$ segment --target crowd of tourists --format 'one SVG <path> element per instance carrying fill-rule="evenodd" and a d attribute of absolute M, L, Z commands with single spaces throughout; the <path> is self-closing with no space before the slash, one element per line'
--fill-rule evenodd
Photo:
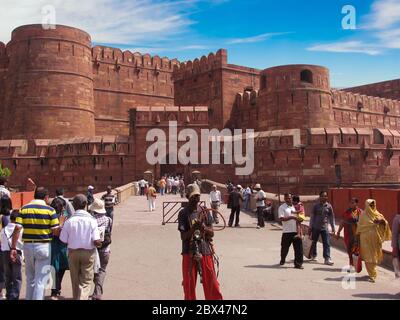
<path fill-rule="evenodd" d="M 331 237 L 339 238 L 342 231 L 350 265 L 359 273 L 362 260 L 365 265 L 369 281 L 375 282 L 377 275 L 377 267 L 383 260 L 382 242 L 392 240 L 393 258 L 399 258 L 400 213 L 394 218 L 392 228 L 378 209 L 375 199 L 367 199 L 362 209 L 357 198 L 352 198 L 337 230 L 334 210 L 328 199 L 328 193 L 322 190 L 318 200 L 307 211 L 299 196 L 286 193 L 282 204 L 275 210 L 261 184 L 249 185 L 244 188 L 229 181 L 225 186 L 228 192 L 226 199 L 216 185 L 212 185 L 209 199 L 210 211 L 200 206 L 201 182 L 198 178 L 186 187 L 182 176 L 165 175 L 153 183 L 143 179 L 138 182 L 140 194 L 147 197 L 150 211 L 154 211 L 157 195 L 182 193 L 190 202 L 179 212 L 178 229 L 181 234 L 184 299 L 191 300 L 196 299 L 195 287 L 198 272 L 204 287 L 206 299 L 223 300 L 215 267 L 217 260 L 213 243 L 214 231 L 213 226 L 221 223 L 219 214 L 221 205 L 225 202 L 231 211 L 227 226 L 240 228 L 240 214 L 255 209 L 258 230 L 266 227 L 266 221 L 276 219 L 282 224 L 281 248 L 279 265 L 285 265 L 289 249 L 293 245 L 295 269 L 303 269 L 304 257 L 316 262 L 318 241 L 322 240 L 324 265 L 334 265 L 331 255 Z M 25 300 L 41 300 L 45 298 L 49 277 L 52 277 L 51 299 L 58 300 L 61 295 L 65 272 L 69 270 L 73 296 L 77 300 L 102 300 L 106 272 L 110 257 L 111 239 L 114 217 L 114 206 L 119 202 L 110 185 L 105 194 L 96 195 L 94 186 L 89 186 L 86 195 L 78 194 L 71 201 L 65 197 L 63 188 L 58 188 L 52 200 L 46 187 L 35 187 L 34 200 L 17 210 L 13 206 L 6 179 L 0 177 L 0 239 L 1 243 L 0 258 L 0 292 L 7 300 L 19 300 L 22 282 L 22 266 L 25 262 L 26 287 Z M 306 213 L 310 218 L 308 228 L 303 223 L 306 219 Z"/>
<path fill-rule="evenodd" d="M 349 266 L 353 266 L 358 273 L 361 269 L 363 260 L 370 282 L 375 282 L 377 275 L 377 267 L 383 260 L 382 244 L 386 241 L 392 241 L 392 252 L 393 258 L 399 258 L 399 235 L 400 213 L 393 219 L 392 232 L 387 220 L 378 210 L 376 201 L 372 199 L 366 200 L 363 210 L 359 206 L 359 200 L 355 198 L 351 199 L 349 207 L 345 212 L 336 233 L 335 214 L 332 206 L 328 201 L 328 192 L 322 191 L 317 202 L 313 206 L 309 213 L 310 219 L 307 233 L 302 225 L 306 218 L 305 208 L 298 195 L 284 194 L 284 202 L 278 209 L 277 216 L 282 225 L 283 231 L 281 242 L 281 256 L 280 265 L 285 265 L 289 247 L 293 245 L 295 258 L 294 262 L 295 268 L 303 269 L 303 256 L 309 257 L 310 261 L 316 261 L 317 255 L 317 244 L 320 238 L 322 242 L 324 263 L 330 266 L 334 264 L 331 257 L 331 236 L 338 238 L 343 230 L 344 241 L 349 258 Z M 266 211 L 269 216 L 272 211 L 271 202 L 267 202 L 266 193 L 261 189 L 261 185 L 257 184 L 253 187 L 249 186 L 245 189 L 240 185 L 234 186 L 229 180 L 226 185 L 229 195 L 228 206 L 231 210 L 228 226 L 232 227 L 234 222 L 235 227 L 240 227 L 239 218 L 241 210 L 248 211 L 251 198 L 255 198 L 257 218 L 257 229 L 265 228 Z M 217 191 L 214 185 L 210 197 L 210 201 L 215 207 L 214 200 Z M 303 248 L 304 243 L 307 247 Z"/>
<path fill-rule="evenodd" d="M 73 300 L 101 300 L 106 273 L 111 251 L 111 237 L 114 213 L 114 207 L 118 202 L 111 186 L 107 187 L 107 192 L 97 198 L 94 194 L 94 187 L 89 185 L 87 195 L 79 194 L 72 198 L 72 202 L 64 196 L 64 191 L 61 187 L 56 190 L 55 197 L 50 201 L 49 191 L 43 187 L 35 187 L 33 200 L 19 209 L 14 209 L 6 179 L 0 177 L 1 248 L 0 253 L 0 291 L 3 299 L 12 300 L 19 300 L 22 283 L 22 265 L 25 264 L 26 287 L 25 300 L 43 300 L 49 284 L 52 284 L 51 295 L 51 300 L 58 300 L 62 293 L 62 286 L 65 272 L 69 270 L 73 296 Z"/>

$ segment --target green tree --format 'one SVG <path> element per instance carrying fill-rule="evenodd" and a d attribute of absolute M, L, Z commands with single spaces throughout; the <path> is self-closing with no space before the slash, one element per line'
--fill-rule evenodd
<path fill-rule="evenodd" d="M 7 178 L 11 176 L 12 173 L 10 169 L 6 167 L 3 168 L 1 164 L 0 165 L 0 176 L 3 177 L 7 177 Z"/>

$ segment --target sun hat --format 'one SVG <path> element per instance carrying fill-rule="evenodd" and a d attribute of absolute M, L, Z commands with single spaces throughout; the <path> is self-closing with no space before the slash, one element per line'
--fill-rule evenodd
<path fill-rule="evenodd" d="M 187 186 L 186 196 L 190 201 L 190 198 L 196 195 L 201 195 L 200 189 L 198 185 L 196 184 L 191 184 Z"/>
<path fill-rule="evenodd" d="M 96 213 L 105 214 L 106 212 L 105 208 L 105 204 L 104 201 L 101 200 L 96 198 L 93 203 L 89 206 L 89 211 L 96 212 Z"/>

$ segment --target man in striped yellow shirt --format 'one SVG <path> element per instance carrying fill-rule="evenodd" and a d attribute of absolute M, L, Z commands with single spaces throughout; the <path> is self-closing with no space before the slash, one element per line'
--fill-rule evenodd
<path fill-rule="evenodd" d="M 47 189 L 40 187 L 35 190 L 34 200 L 20 209 L 20 214 L 16 220 L 16 227 L 12 239 L 11 258 L 14 262 L 17 256 L 16 246 L 22 227 L 23 231 L 22 239 L 24 243 L 24 254 L 25 258 L 27 287 L 26 292 L 26 300 L 43 300 L 44 298 L 47 281 L 51 275 L 51 260 L 50 245 L 53 235 L 59 235 L 59 221 L 55 210 L 47 204 L 49 200 L 49 193 Z"/>

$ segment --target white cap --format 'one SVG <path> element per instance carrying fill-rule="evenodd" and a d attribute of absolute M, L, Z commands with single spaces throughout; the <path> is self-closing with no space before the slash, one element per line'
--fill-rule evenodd
<path fill-rule="evenodd" d="M 90 185 L 89 187 L 88 185 L 88 190 L 94 190 L 95 188 L 94 187 Z"/>

